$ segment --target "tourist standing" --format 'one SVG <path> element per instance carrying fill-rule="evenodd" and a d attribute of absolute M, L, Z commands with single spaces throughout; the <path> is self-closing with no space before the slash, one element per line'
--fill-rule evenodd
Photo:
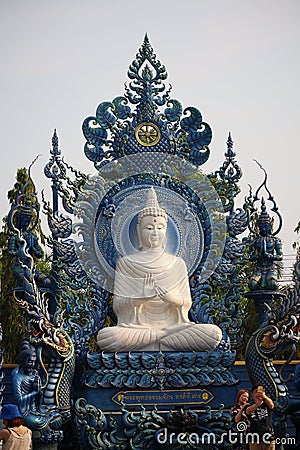
<path fill-rule="evenodd" d="M 22 424 L 23 420 L 19 410 L 17 406 L 13 404 L 7 404 L 2 406 L 2 410 L 0 416 L 1 419 L 3 419 L 4 429 L 0 430 L 0 438 L 3 442 L 3 450 L 27 450 L 31 449 L 31 442 L 32 434 L 31 430 L 26 427 Z"/>
<path fill-rule="evenodd" d="M 251 405 L 249 404 L 250 396 L 250 391 L 243 389 L 239 390 L 237 395 L 233 406 L 231 412 L 232 410 L 233 428 L 235 433 L 237 433 L 236 440 L 233 444 L 232 449 L 237 450 L 247 450 L 249 447 L 246 442 L 247 442 L 246 438 L 250 423 L 247 415 L 246 414 L 246 408 Z"/>
<path fill-rule="evenodd" d="M 248 415 L 250 422 L 250 450 L 275 450 L 275 437 L 272 419 L 272 411 L 274 408 L 274 404 L 271 398 L 268 397 L 265 392 L 265 388 L 261 385 L 254 385 L 252 389 L 252 395 L 254 402 L 254 404 L 246 408 L 246 414 Z"/>

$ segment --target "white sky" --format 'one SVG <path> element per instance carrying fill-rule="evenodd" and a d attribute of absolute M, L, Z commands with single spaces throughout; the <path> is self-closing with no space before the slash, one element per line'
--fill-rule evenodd
<path fill-rule="evenodd" d="M 173 86 L 172 97 L 178 99 L 184 107 L 195 106 L 199 108 L 205 121 L 211 125 L 214 135 L 210 160 L 201 168 L 208 173 L 215 170 L 223 163 L 228 131 L 232 133 L 237 159 L 243 170 L 241 204 L 248 191 L 248 183 L 255 189 L 263 179 L 263 174 L 252 159 L 257 159 L 269 173 L 268 185 L 276 200 L 284 219 L 284 226 L 280 235 L 283 241 L 285 254 L 292 253 L 291 243 L 298 237 L 293 231 L 300 219 L 299 202 L 300 183 L 299 179 L 300 159 L 298 146 L 300 99 L 300 0 L 153 0 L 146 2 L 131 0 L 25 0 L 0 0 L 0 35 L 1 57 L 0 83 L 1 179 L 0 217 L 8 213 L 7 192 L 13 185 L 17 168 L 28 166 L 37 154 L 42 154 L 31 171 L 39 192 L 49 186 L 42 172 L 48 159 L 53 131 L 57 127 L 62 152 L 67 162 L 82 171 L 94 174 L 93 164 L 83 155 L 84 139 L 81 130 L 83 119 L 94 114 L 99 103 L 123 94 L 128 67 L 134 58 L 147 32 L 158 59 L 166 66 L 169 76 L 168 80 Z"/>

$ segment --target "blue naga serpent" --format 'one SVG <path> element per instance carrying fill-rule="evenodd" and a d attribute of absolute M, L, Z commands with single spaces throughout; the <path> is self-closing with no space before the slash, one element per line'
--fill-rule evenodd
<path fill-rule="evenodd" d="M 22 275 L 18 286 L 14 291 L 14 297 L 17 303 L 25 310 L 26 316 L 26 332 L 28 333 L 30 344 L 34 346 L 37 350 L 37 354 L 38 362 L 42 372 L 41 376 L 43 384 L 41 391 L 40 405 L 47 408 L 57 408 L 62 418 L 63 422 L 68 420 L 71 416 L 70 409 L 70 395 L 75 365 L 74 346 L 72 340 L 64 329 L 59 311 L 52 319 L 48 312 L 46 294 L 43 290 L 38 289 L 35 279 L 35 272 L 34 261 L 28 250 L 26 239 L 22 236 L 22 232 L 18 231 L 18 251 L 16 256 L 19 267 L 22 268 Z M 36 425 L 38 429 L 42 429 L 48 426 L 47 419 L 44 423 L 40 418 Z M 32 426 L 34 429 L 34 422 Z"/>
<path fill-rule="evenodd" d="M 270 308 L 265 321 L 260 325 L 250 338 L 247 345 L 245 355 L 245 359 L 248 372 L 251 383 L 264 385 L 268 394 L 275 402 L 275 412 L 278 416 L 275 422 L 279 434 L 284 433 L 284 425 L 285 413 L 289 408 L 289 399 L 288 390 L 285 384 L 282 374 L 284 368 L 291 360 L 295 354 L 295 345 L 299 338 L 299 330 L 298 321 L 300 314 L 300 260 L 296 262 L 294 269 L 294 287 L 289 287 L 282 291 L 282 300 Z M 288 349 L 290 346 L 293 350 L 291 355 L 278 373 L 273 363 L 273 358 L 277 355 Z"/>

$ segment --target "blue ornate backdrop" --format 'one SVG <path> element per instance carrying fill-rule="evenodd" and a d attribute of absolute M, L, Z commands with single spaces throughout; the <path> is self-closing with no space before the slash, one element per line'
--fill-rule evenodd
<path fill-rule="evenodd" d="M 243 339 L 242 323 L 247 302 L 245 294 L 248 289 L 243 272 L 248 247 L 252 245 L 255 274 L 275 273 L 274 265 L 275 233 L 270 229 L 266 240 L 254 223 L 265 212 L 256 205 L 263 188 L 267 191 L 275 214 L 281 220 L 276 204 L 267 187 L 267 176 L 253 197 L 251 191 L 241 207 L 235 207 L 242 172 L 236 160 L 232 137 L 228 136 L 224 164 L 213 173 L 205 174 L 200 167 L 209 159 L 212 131 L 196 107 L 183 108 L 179 101 L 170 97 L 171 88 L 164 85 L 168 72 L 156 57 L 147 36 L 130 67 L 124 95 L 98 105 L 95 115 L 85 119 L 82 127 L 85 140 L 84 153 L 93 164 L 96 174 L 91 176 L 74 169 L 63 160 L 56 131 L 53 135 L 50 159 L 45 168 L 45 175 L 51 182 L 53 195 L 52 203 L 43 197 L 43 209 L 47 216 L 51 234 L 47 241 L 53 252 L 51 279 L 37 273 L 29 248 L 39 213 L 36 207 L 36 192 L 23 192 L 11 209 L 8 219 L 11 235 L 17 244 L 16 261 L 17 286 L 13 293 L 16 302 L 25 310 L 28 346 L 37 359 L 37 375 L 41 380 L 38 413 L 41 417 L 46 407 L 57 412 L 59 419 L 41 426 L 28 410 L 29 403 L 22 399 L 21 405 L 33 428 L 41 434 L 35 434 L 35 448 L 68 448 L 68 441 L 75 448 L 160 448 L 159 436 L 162 431 L 168 436 L 175 431 L 184 433 L 187 442 L 173 441 L 170 448 L 210 448 L 207 443 L 192 443 L 192 432 L 200 437 L 213 432 L 216 440 L 211 448 L 224 448 L 232 444 L 218 442 L 222 433 L 231 427 L 231 408 L 239 382 L 234 367 L 237 349 Z M 196 323 L 215 323 L 221 328 L 223 336 L 220 345 L 212 352 L 159 352 L 99 353 L 95 344 L 95 337 L 101 328 L 114 325 L 116 320 L 112 308 L 112 295 L 116 260 L 136 249 L 135 223 L 137 214 L 144 202 L 146 189 L 154 186 L 160 202 L 169 215 L 169 251 L 185 260 L 188 270 L 192 302 L 189 318 Z M 298 338 L 294 332 L 299 314 L 299 268 L 296 264 L 294 289 L 279 293 L 275 283 L 253 289 L 248 296 L 256 305 L 260 318 L 259 327 L 249 340 L 246 357 L 251 382 L 263 381 L 278 404 L 278 429 L 281 434 L 287 412 L 291 411 L 287 389 L 272 363 L 273 356 L 283 348 L 293 346 Z M 270 242 L 272 264 L 261 258 L 259 242 Z M 14 382 L 24 380 L 30 394 L 26 361 L 25 357 Z M 249 228 L 251 232 L 247 238 L 241 238 Z"/>

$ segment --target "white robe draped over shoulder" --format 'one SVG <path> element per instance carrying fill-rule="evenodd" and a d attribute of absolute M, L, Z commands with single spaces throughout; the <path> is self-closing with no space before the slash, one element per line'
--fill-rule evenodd
<path fill-rule="evenodd" d="M 118 320 L 117 325 L 112 327 L 106 327 L 99 331 L 97 338 L 98 345 L 101 350 L 117 352 L 126 351 L 156 351 L 160 350 L 171 351 L 206 351 L 213 350 L 221 340 L 222 332 L 218 326 L 210 324 L 196 324 L 189 321 L 188 314 L 192 304 L 186 266 L 182 258 L 162 252 L 138 252 L 132 255 L 120 258 L 117 263 L 115 275 L 113 308 Z M 145 295 L 145 279 L 150 276 L 152 284 L 163 290 L 166 295 Z"/>

